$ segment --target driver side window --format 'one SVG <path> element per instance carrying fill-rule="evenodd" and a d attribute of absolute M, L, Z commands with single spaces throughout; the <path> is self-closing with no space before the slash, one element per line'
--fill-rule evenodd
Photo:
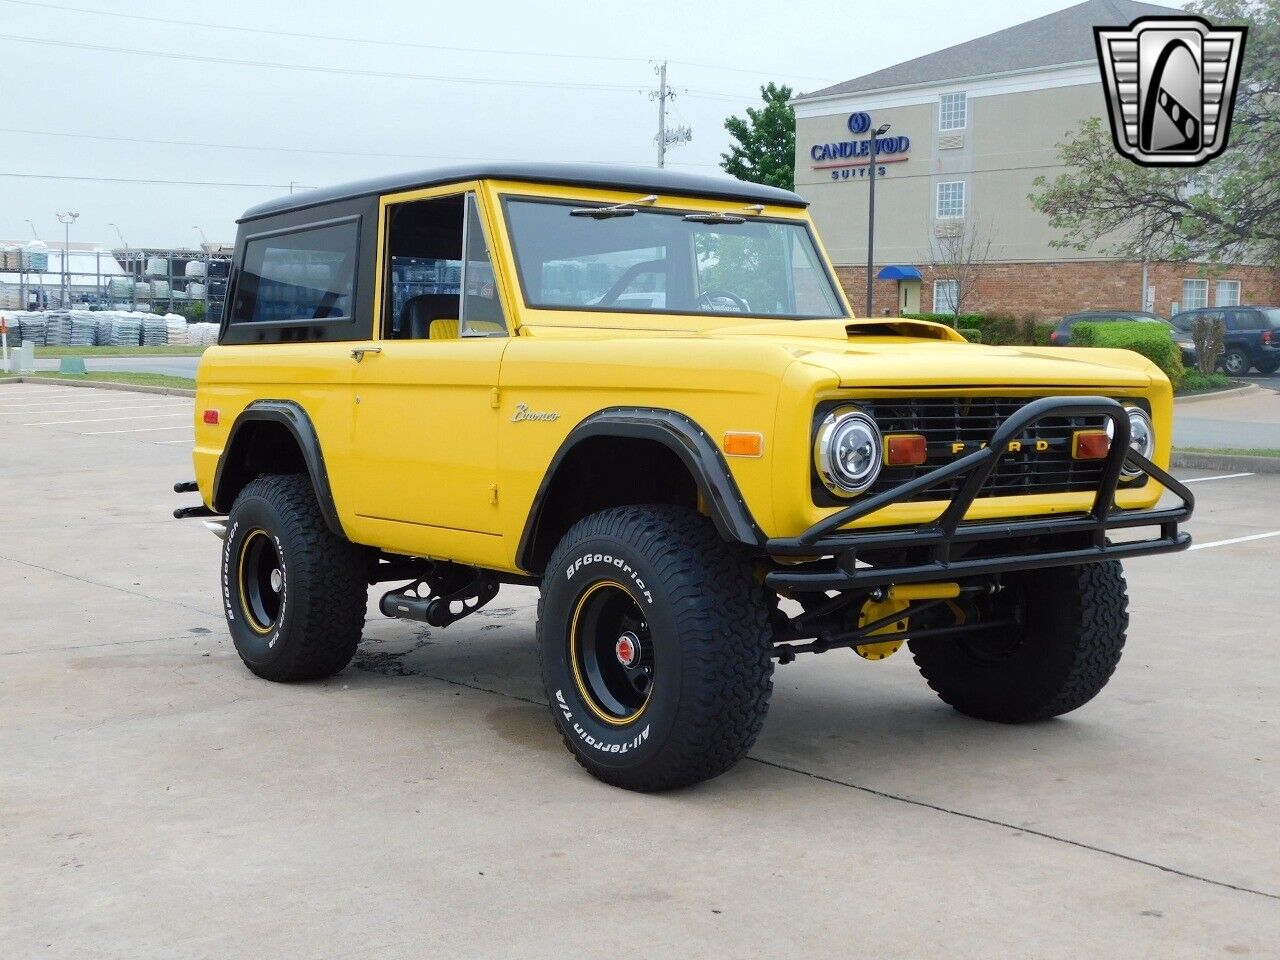
<path fill-rule="evenodd" d="M 404 202 L 388 209 L 386 292 L 382 334 L 388 339 L 457 339 L 461 337 L 506 335 L 505 320 L 498 297 L 488 246 L 473 194 Z"/>

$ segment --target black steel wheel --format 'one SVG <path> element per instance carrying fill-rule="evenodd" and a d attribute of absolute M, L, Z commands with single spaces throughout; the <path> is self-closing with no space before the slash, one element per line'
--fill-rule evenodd
<path fill-rule="evenodd" d="M 593 714 L 605 723 L 625 725 L 637 719 L 648 704 L 654 685 L 655 658 L 648 623 L 636 600 L 624 585 L 615 581 L 603 580 L 591 585 L 578 599 L 568 633 L 568 655 L 577 691 Z"/>
<path fill-rule="evenodd" d="M 266 475 L 251 481 L 237 497 L 229 513 L 222 559 L 222 581 L 225 617 L 238 654 L 252 673 L 269 680 L 284 681 L 322 678 L 342 670 L 353 656 L 362 631 L 367 595 L 368 551 L 334 534 L 326 525 L 307 476 L 300 475 Z"/>
<path fill-rule="evenodd" d="M 686 786 L 719 775 L 739 760 L 756 740 L 765 716 L 772 687 L 772 632 L 764 595 L 749 568 L 717 534 L 709 519 L 690 509 L 646 504 L 605 510 L 578 522 L 565 536 L 543 572 L 537 631 L 544 683 L 555 724 L 575 759 L 599 780 L 631 790 L 654 791 Z"/>

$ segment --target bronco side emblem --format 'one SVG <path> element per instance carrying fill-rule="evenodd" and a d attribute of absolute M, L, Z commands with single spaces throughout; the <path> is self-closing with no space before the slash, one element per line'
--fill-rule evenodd
<path fill-rule="evenodd" d="M 1199 166 L 1222 153 L 1227 144 L 1246 34 L 1246 27 L 1215 27 L 1199 17 L 1142 17 L 1126 28 L 1094 27 L 1095 36 L 1114 144 L 1121 154 L 1142 166 Z"/>
<path fill-rule="evenodd" d="M 541 412 L 529 410 L 527 404 L 523 403 L 518 403 L 510 419 L 512 422 L 535 421 L 544 421 L 548 422 L 558 420 L 561 415 L 557 412 Z"/>

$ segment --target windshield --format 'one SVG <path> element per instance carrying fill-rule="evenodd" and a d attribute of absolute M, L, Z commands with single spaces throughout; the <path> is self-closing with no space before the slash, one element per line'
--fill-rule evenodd
<path fill-rule="evenodd" d="M 748 219 L 737 222 L 718 222 L 702 213 L 703 223 L 687 219 L 685 212 L 625 208 L 610 216 L 588 217 L 582 204 L 507 199 L 505 210 L 526 304 L 531 308 L 568 309 L 637 313 L 721 314 L 736 313 L 757 317 L 789 319 L 837 318 L 846 315 L 805 223 Z"/>

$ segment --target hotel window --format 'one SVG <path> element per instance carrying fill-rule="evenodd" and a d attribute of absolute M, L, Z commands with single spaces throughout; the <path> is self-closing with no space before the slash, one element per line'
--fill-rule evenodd
<path fill-rule="evenodd" d="M 939 131 L 964 129 L 967 124 L 967 93 L 962 92 L 944 94 L 940 95 L 939 108 Z"/>
<path fill-rule="evenodd" d="M 1182 296 L 1183 300 L 1182 309 L 1187 310 L 1208 307 L 1208 281 L 1203 279 L 1185 279 L 1182 285 Z"/>
<path fill-rule="evenodd" d="M 938 182 L 936 197 L 936 219 L 956 219 L 965 217 L 965 181 L 960 181 Z"/>
<path fill-rule="evenodd" d="M 940 280 L 933 283 L 933 312 L 956 314 L 958 310 L 958 280 Z"/>
<path fill-rule="evenodd" d="M 1241 287 L 1241 282 L 1237 280 L 1218 280 L 1215 287 L 1215 306 L 1236 306 L 1240 305 Z"/>

